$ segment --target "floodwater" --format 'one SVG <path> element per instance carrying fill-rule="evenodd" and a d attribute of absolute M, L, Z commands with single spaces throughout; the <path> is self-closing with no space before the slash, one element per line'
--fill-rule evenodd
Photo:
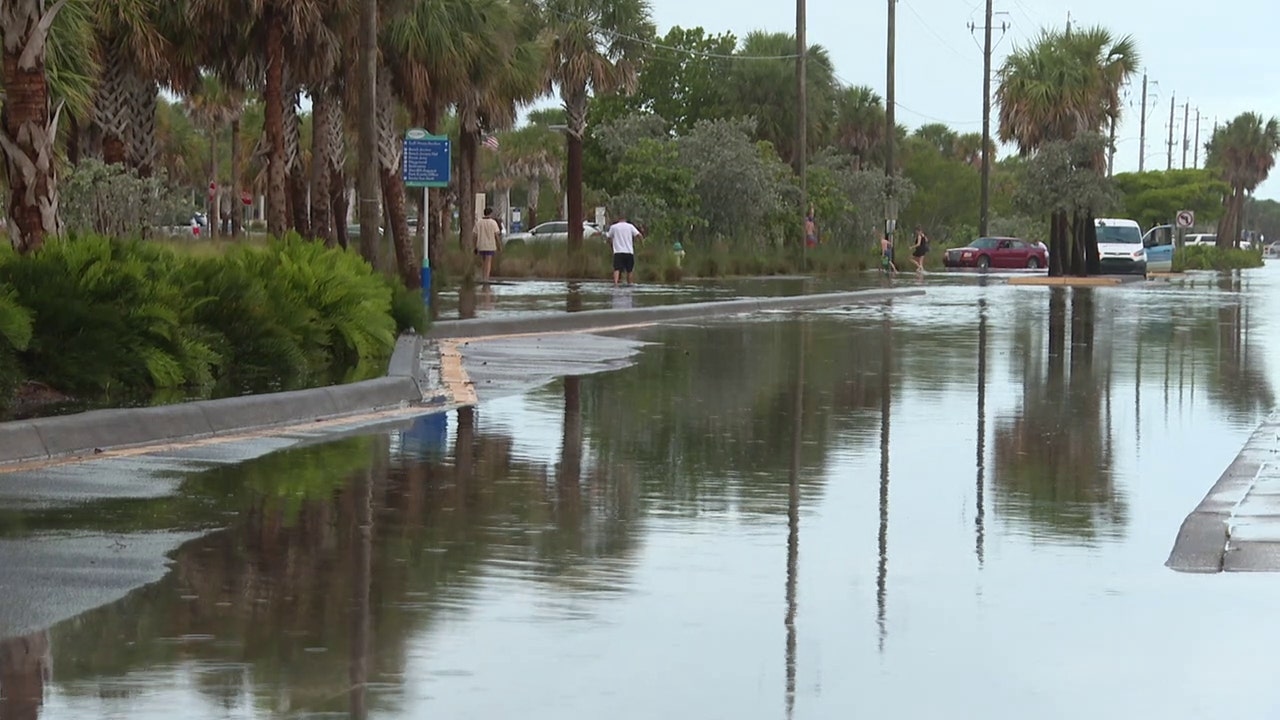
<path fill-rule="evenodd" d="M 1179 526 L 1275 404 L 1280 356 L 1280 266 L 1236 276 L 1078 291 L 987 285 L 963 278 L 926 279 L 927 296 L 877 306 L 663 327 L 635 336 L 650 342 L 632 368 L 578 378 L 418 422 L 408 429 L 287 451 L 185 478 L 177 496 L 0 513 L 0 536 L 33 541 L 71 530 L 204 532 L 175 551 L 166 577 L 113 603 L 0 645 L 0 718 L 577 718 L 1265 718 L 1280 714 L 1273 668 L 1280 648 L 1280 575 L 1180 575 L 1163 567 Z"/>

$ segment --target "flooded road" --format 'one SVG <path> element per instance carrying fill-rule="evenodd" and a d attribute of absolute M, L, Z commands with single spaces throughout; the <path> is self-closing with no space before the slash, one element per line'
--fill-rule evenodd
<path fill-rule="evenodd" d="M 161 580 L 87 613 L 0 643 L 0 718 L 258 718 L 262 717 L 449 718 L 816 718 L 847 717 L 1082 718 L 1264 718 L 1280 713 L 1272 666 L 1280 645 L 1280 575 L 1181 575 L 1162 566 L 1181 523 L 1273 406 L 1280 376 L 1280 266 L 1229 278 L 1077 291 L 978 284 L 969 278 L 929 278 L 927 296 L 879 306 L 661 327 L 627 334 L 648 342 L 631 368 L 579 378 L 417 422 L 405 430 L 292 449 L 182 476 L 176 494 L 0 510 L 0 543 L 39 543 L 71 533 L 119 534 L 123 546 L 139 533 L 191 533 Z"/>

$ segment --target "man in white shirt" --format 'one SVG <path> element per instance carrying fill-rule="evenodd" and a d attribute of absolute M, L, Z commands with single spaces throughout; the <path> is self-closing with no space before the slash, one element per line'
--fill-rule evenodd
<path fill-rule="evenodd" d="M 615 286 L 619 284 L 622 274 L 626 273 L 626 281 L 629 286 L 632 282 L 632 274 L 634 270 L 635 258 L 634 242 L 638 239 L 643 239 L 643 235 L 637 227 L 628 222 L 625 215 L 620 215 L 617 221 L 609 227 L 606 236 L 611 243 L 613 251 L 613 281 Z"/>

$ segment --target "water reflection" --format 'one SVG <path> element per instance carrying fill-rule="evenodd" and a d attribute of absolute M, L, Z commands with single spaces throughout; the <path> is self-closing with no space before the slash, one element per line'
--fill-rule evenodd
<path fill-rule="evenodd" d="M 1093 289 L 1052 288 L 1049 301 L 1047 366 L 1043 376 L 1026 377 L 1021 408 L 1016 417 L 999 420 L 996 431 L 996 481 L 1006 516 L 1022 519 L 1037 533 L 1088 540 L 1121 533 L 1127 518 L 1127 505 L 1113 483 L 1111 441 L 1102 422 L 1102 398 L 1110 391 L 1104 384 L 1111 374 L 1097 375 L 1095 359 L 1095 306 Z M 1071 306 L 1068 324 L 1068 294 Z"/>
<path fill-rule="evenodd" d="M 887 634 L 886 617 L 888 561 L 889 497 L 889 465 L 890 429 L 892 357 L 892 334 L 893 328 L 889 306 L 883 311 L 881 324 L 880 401 L 881 426 L 880 433 L 879 518 L 878 545 L 878 559 L 876 581 L 878 648 L 883 653 Z"/>
<path fill-rule="evenodd" d="M 39 632 L 27 636 L 0 640 L 0 720 L 34 720 L 39 717 L 44 698 L 45 688 L 50 679 L 52 662 L 48 632 Z"/>
<path fill-rule="evenodd" d="M 0 517 L 0 535 L 80 528 L 208 530 L 173 554 L 173 573 L 154 585 L 28 638 L 0 641 L 0 717 L 35 718 L 43 696 L 50 716 L 140 716 L 173 686 L 209 702 L 191 704 L 193 716 L 273 711 L 281 715 L 452 716 L 487 697 L 533 705 L 528 717 L 581 716 L 644 691 L 635 715 L 661 715 L 666 700 L 725 690 L 725 716 L 834 716 L 813 709 L 847 692 L 822 678 L 882 668 L 896 697 L 909 706 L 933 652 L 974 653 L 989 664 L 974 638 L 1009 644 L 1006 634 L 1040 638 L 1044 625 L 1013 633 L 1020 608 L 1043 602 L 1025 573 L 1082 548 L 1100 558 L 1145 517 L 1133 494 L 1132 422 L 1160 418 L 1158 383 L 1168 382 L 1173 395 L 1197 382 L 1202 392 L 1186 404 L 1198 429 L 1225 411 L 1247 413 L 1271 393 L 1253 315 L 1221 287 L 1208 300 L 1162 299 L 1166 314 L 1144 309 L 1141 325 L 1119 311 L 1136 297 L 1085 290 L 1020 293 L 993 286 L 982 297 L 934 292 L 928 301 L 824 314 L 655 329 L 636 367 L 601 376 L 571 377 L 527 395 L 416 422 L 392 435 L 352 438 L 195 474 L 170 499 L 120 500 Z M 671 637 L 692 664 L 735 679 L 722 684 L 706 673 L 667 693 L 689 673 L 662 673 L 659 693 L 637 677 L 657 657 L 677 667 Z M 962 619 L 936 632 L 937 597 Z M 1147 432 L 1153 455 L 1171 452 L 1165 432 Z M 784 664 L 776 663 L 777 617 L 784 619 Z M 894 546 L 893 613 L 889 613 L 889 540 Z M 1038 554 L 1027 537 L 1053 540 L 1055 553 Z M 977 610 L 968 594 L 976 583 L 984 594 Z M 1055 564 L 1047 575 L 1082 579 Z M 571 676 L 565 696 L 546 690 Z M 806 553 L 798 553 L 803 515 Z"/>

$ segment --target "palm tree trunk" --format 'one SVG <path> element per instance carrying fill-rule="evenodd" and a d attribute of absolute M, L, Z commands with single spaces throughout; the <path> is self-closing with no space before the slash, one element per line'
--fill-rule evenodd
<path fill-rule="evenodd" d="M 340 117 L 336 99 L 330 92 L 322 90 L 313 94 L 313 144 L 311 170 L 311 228 L 316 238 L 331 246 L 336 245 L 337 239 L 334 228 L 329 186 L 334 145 L 333 136 L 341 133 Z"/>
<path fill-rule="evenodd" d="M 267 228 L 270 235 L 280 238 L 285 233 L 288 223 L 287 200 L 287 181 L 284 112 L 284 35 L 283 20 L 276 5 L 279 0 L 268 0 L 264 12 L 266 28 L 266 73 L 264 95 L 264 131 L 267 143 L 268 164 L 267 193 Z"/>
<path fill-rule="evenodd" d="M 103 145 L 103 161 L 107 164 L 124 164 L 128 157 L 129 135 L 129 123 L 128 110 L 130 106 L 129 91 L 125 76 L 127 71 L 118 42 L 106 42 L 107 53 L 104 59 L 92 110 L 92 121 L 100 129 Z"/>
<path fill-rule="evenodd" d="M 54 151 L 61 105 L 55 110 L 51 106 L 45 61 L 47 29 L 66 0 L 60 0 L 46 10 L 42 0 L 10 0 L 5 3 L 4 22 L 0 24 L 0 33 L 3 37 L 3 60 L 0 69 L 0 84 L 5 90 L 5 102 L 0 114 L 0 148 L 3 153 L 10 191 L 9 216 L 17 230 L 12 236 L 15 248 L 22 254 L 42 247 L 46 234 L 57 234 L 58 196 Z"/>
<path fill-rule="evenodd" d="M 329 199 L 331 204 L 334 221 L 335 238 L 338 245 L 344 249 L 349 248 L 348 217 L 348 200 L 346 176 L 339 167 L 336 173 L 331 166 L 329 183 L 331 195 Z"/>
<path fill-rule="evenodd" d="M 146 178 L 152 175 L 158 152 L 156 138 L 156 120 L 159 92 L 158 84 L 154 81 L 143 77 L 134 71 L 130 71 L 126 77 L 128 87 L 129 149 L 128 164 L 135 169 L 140 177 Z"/>
<path fill-rule="evenodd" d="M 1067 252 L 1067 242 L 1068 226 L 1066 213 L 1062 211 L 1055 211 L 1051 216 L 1050 226 L 1049 277 L 1059 277 L 1064 275 L 1064 258 Z"/>
<path fill-rule="evenodd" d="M 530 228 L 536 226 L 540 192 L 540 180 L 535 176 L 527 179 L 527 196 L 526 201 L 528 218 L 527 216 L 525 223 L 525 227 Z"/>
<path fill-rule="evenodd" d="M 421 271 L 414 252 L 413 239 L 408 229 L 406 209 L 406 193 L 401 173 L 402 143 L 396 131 L 394 114 L 396 105 L 391 84 L 390 73 L 381 65 L 378 69 L 377 101 L 379 133 L 379 167 L 383 196 L 390 225 L 387 229 L 392 235 L 398 273 L 407 288 L 421 288 Z"/>
<path fill-rule="evenodd" d="M 231 233 L 233 238 L 239 237 L 242 229 L 241 225 L 244 209 L 244 204 L 241 197 L 240 178 L 242 173 L 241 164 L 241 149 L 240 145 L 241 121 L 239 116 L 235 116 L 231 121 L 231 182 L 232 194 Z"/>
<path fill-rule="evenodd" d="M 475 248 L 475 197 L 472 189 L 474 185 L 472 170 L 475 166 L 472 160 L 478 153 L 478 145 L 476 135 L 465 131 L 459 131 L 458 176 L 456 184 L 458 189 L 459 225 L 459 244 L 466 257 L 470 258 Z"/>
<path fill-rule="evenodd" d="M 308 192 L 308 177 L 301 150 L 301 124 L 297 112 L 300 90 L 296 88 L 289 93 L 289 100 L 284 107 L 285 131 L 286 163 L 289 179 L 289 200 L 291 211 L 292 228 L 303 238 L 312 238 Z"/>
<path fill-rule="evenodd" d="M 213 124 L 209 128 L 210 160 L 209 205 L 209 232 L 211 237 L 217 237 L 220 233 L 220 221 L 221 217 L 220 206 L 221 188 L 218 183 L 219 169 L 218 164 L 217 125 Z"/>

